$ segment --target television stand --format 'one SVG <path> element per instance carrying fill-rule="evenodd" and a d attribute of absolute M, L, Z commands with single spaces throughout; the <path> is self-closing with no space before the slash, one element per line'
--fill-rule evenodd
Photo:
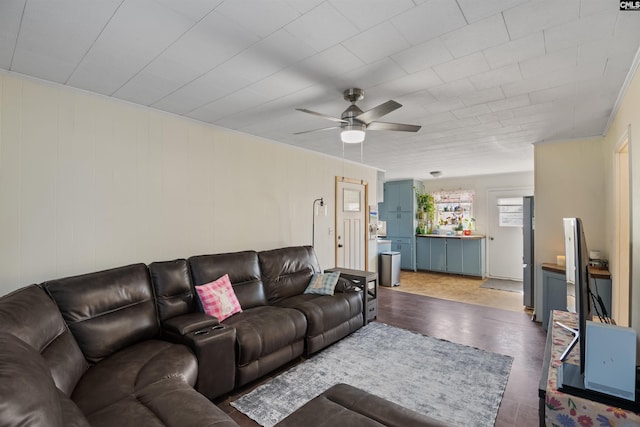
<path fill-rule="evenodd" d="M 627 402 L 617 402 L 613 405 L 602 402 L 592 390 L 588 390 L 589 395 L 584 397 L 577 395 L 560 391 L 557 376 L 559 370 L 563 371 L 561 376 L 572 375 L 572 373 L 561 368 L 560 356 L 573 337 L 566 329 L 560 326 L 556 322 L 575 327 L 578 319 L 576 314 L 564 311 L 552 310 L 550 318 L 539 388 L 539 399 L 540 426 L 563 425 L 581 425 L 580 421 L 591 419 L 593 426 L 603 424 L 616 425 L 623 421 L 627 424 L 640 426 L 640 404 L 634 401 L 634 410 L 625 409 Z M 575 364 L 575 368 L 579 373 L 577 346 L 567 358 L 567 362 Z M 640 396 L 640 392 L 636 391 L 636 396 Z"/>
<path fill-rule="evenodd" d="M 632 401 L 585 388 L 585 374 L 580 372 L 580 367 L 569 363 L 564 362 L 557 370 L 557 377 L 558 391 L 594 401 L 603 403 L 612 407 L 622 408 L 636 413 L 640 413 L 640 397 L 638 394 L 639 391 L 636 387 L 636 401 Z"/>

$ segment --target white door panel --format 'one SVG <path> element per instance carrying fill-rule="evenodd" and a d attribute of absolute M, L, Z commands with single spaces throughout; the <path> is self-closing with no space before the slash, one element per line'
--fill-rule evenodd
<path fill-rule="evenodd" d="M 340 267 L 359 270 L 365 270 L 365 250 L 364 246 L 366 243 L 364 231 L 365 227 L 365 217 L 367 208 L 365 202 L 365 185 L 346 182 L 338 182 L 336 198 L 336 222 L 337 226 L 336 235 L 336 251 L 337 267 Z"/>
<path fill-rule="evenodd" d="M 488 192 L 489 214 L 489 232 L 487 244 L 488 266 L 488 276 L 498 278 L 523 281 L 523 231 L 522 226 L 500 226 L 500 210 L 498 206 L 500 199 L 513 198 L 521 198 L 524 196 L 533 194 L 531 189 L 519 189 L 517 190 L 491 190 Z"/>

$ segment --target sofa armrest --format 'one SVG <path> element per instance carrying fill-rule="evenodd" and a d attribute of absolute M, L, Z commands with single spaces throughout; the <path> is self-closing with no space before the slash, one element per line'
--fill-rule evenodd
<path fill-rule="evenodd" d="M 219 321 L 216 317 L 210 316 L 204 313 L 195 312 L 182 315 L 176 316 L 166 320 L 162 323 L 163 330 L 168 333 L 183 336 L 194 331 L 218 325 Z"/>
<path fill-rule="evenodd" d="M 198 376 L 195 387 L 199 392 L 211 400 L 223 395 L 232 391 L 235 385 L 236 363 L 236 330 L 232 327 L 220 324 L 217 318 L 201 313 L 191 313 L 171 318 L 163 322 L 163 336 L 168 340 L 188 346 L 196 356 L 198 363 Z"/>

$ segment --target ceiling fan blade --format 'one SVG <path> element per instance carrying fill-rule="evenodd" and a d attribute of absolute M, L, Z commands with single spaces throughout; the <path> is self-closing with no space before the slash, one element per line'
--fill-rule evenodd
<path fill-rule="evenodd" d="M 314 115 L 333 121 L 341 123 L 347 123 L 347 121 L 340 118 L 335 117 L 331 116 L 321 113 L 306 109 L 299 108 L 295 110 Z"/>
<path fill-rule="evenodd" d="M 367 130 L 376 130 L 397 131 L 416 132 L 422 128 L 418 125 L 402 124 L 397 123 L 377 122 L 372 122 L 367 125 Z"/>
<path fill-rule="evenodd" d="M 323 128 L 310 130 L 298 132 L 294 133 L 294 135 L 304 134 L 318 131 L 322 131 L 334 129 L 338 129 L 341 127 L 339 126 L 333 126 L 331 127 Z"/>
<path fill-rule="evenodd" d="M 392 100 L 390 100 L 377 106 L 356 116 L 355 119 L 368 124 L 376 119 L 392 112 L 403 106 L 402 105 Z"/>

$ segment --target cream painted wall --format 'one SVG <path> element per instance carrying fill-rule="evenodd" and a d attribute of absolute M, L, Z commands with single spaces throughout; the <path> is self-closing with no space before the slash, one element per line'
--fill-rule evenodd
<path fill-rule="evenodd" d="M 565 141 L 554 143 L 535 144 L 534 153 L 535 177 L 535 269 L 537 319 L 541 320 L 542 300 L 542 263 L 556 263 L 556 255 L 564 255 L 563 217 L 578 217 L 582 218 L 588 249 L 601 251 L 606 258 L 609 254 L 605 236 L 607 227 L 604 202 L 606 194 L 604 180 L 605 169 L 603 161 L 604 139 L 599 137 L 590 139 Z"/>
<path fill-rule="evenodd" d="M 614 215 L 614 171 L 613 166 L 616 146 L 623 137 L 628 133 L 629 139 L 629 149 L 631 192 L 631 289 L 632 296 L 631 303 L 631 326 L 640 334 L 640 150 L 639 146 L 640 130 L 640 69 L 636 69 L 625 95 L 605 137 L 605 154 L 604 158 L 606 194 L 605 200 L 607 223 L 607 243 L 611 252 L 614 239 L 615 228 Z"/>
<path fill-rule="evenodd" d="M 14 75 L 0 74 L 0 295 L 31 283 L 133 263 L 159 261 L 200 254 L 252 249 L 261 250 L 291 245 L 311 245 L 313 199 L 324 197 L 330 213 L 334 208 L 335 175 L 368 180 L 370 203 L 376 201 L 376 169 L 239 133 L 226 130 L 104 97 Z M 334 215 L 316 217 L 316 250 L 323 269 L 334 266 Z M 376 269 L 374 241 L 370 246 L 370 269 Z"/>

